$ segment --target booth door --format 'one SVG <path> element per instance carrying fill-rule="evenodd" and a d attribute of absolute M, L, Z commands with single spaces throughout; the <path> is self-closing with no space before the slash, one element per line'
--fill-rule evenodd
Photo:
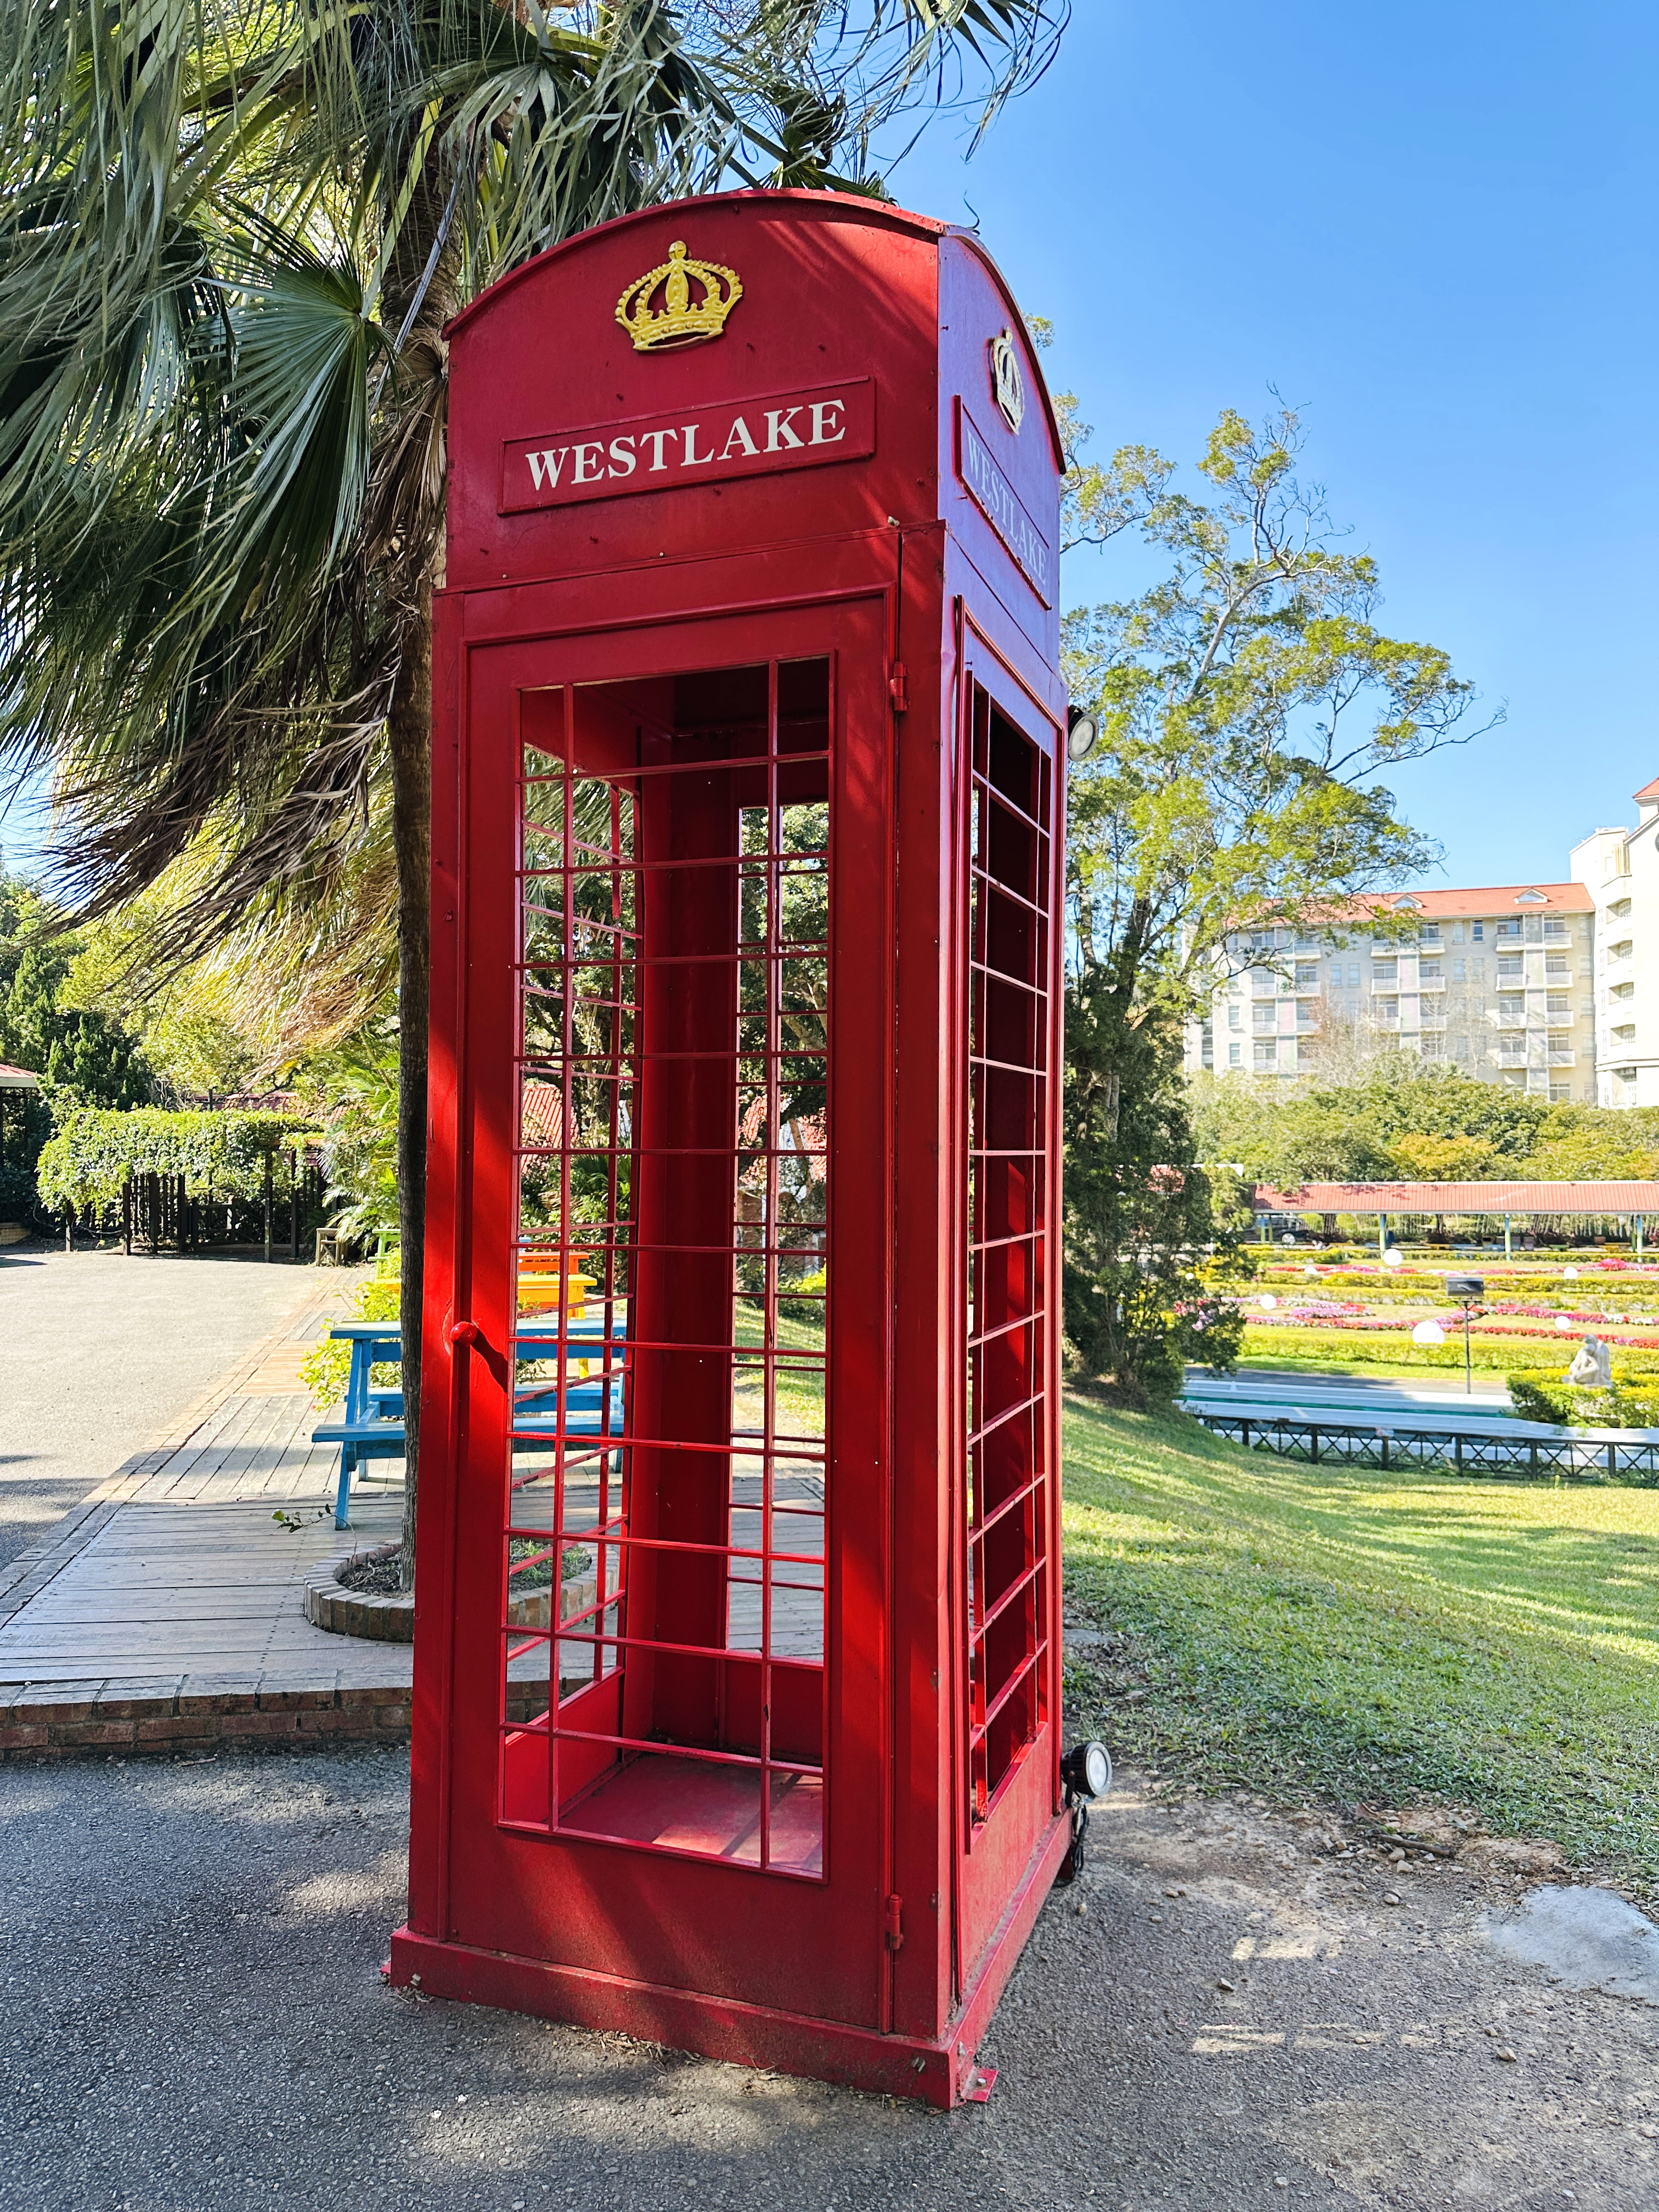
<path fill-rule="evenodd" d="M 471 1209 L 471 1311 L 483 1336 L 464 1400 L 456 1728 L 489 1879 L 456 1886 L 455 1929 L 463 1942 L 878 2026 L 882 1850 L 888 1176 L 882 1172 L 890 1034 L 888 749 L 883 604 L 875 602 L 474 652 L 469 721 L 468 1063 L 471 1100 L 461 1202 Z"/>
<path fill-rule="evenodd" d="M 963 690 L 958 841 L 962 947 L 958 974 L 964 1175 L 963 1408 L 965 1448 L 958 1519 L 959 1634 L 965 1679 L 960 1747 L 963 1838 L 956 1914 L 959 1986 L 964 1986 L 1054 1817 L 1058 1575 L 1057 1259 L 1050 1225 L 1057 1193 L 1060 830 L 1056 732 L 970 629 Z"/>

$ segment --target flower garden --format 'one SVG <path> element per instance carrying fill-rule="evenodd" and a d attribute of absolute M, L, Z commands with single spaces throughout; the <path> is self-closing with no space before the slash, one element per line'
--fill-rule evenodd
<path fill-rule="evenodd" d="M 1659 1375 L 1659 1265 L 1638 1265 L 1626 1258 L 1589 1255 L 1575 1260 L 1455 1261 L 1413 1253 L 1392 1267 L 1351 1255 L 1257 1255 L 1249 1288 L 1240 1295 L 1247 1321 L 1241 1357 L 1246 1363 L 1326 1369 L 1387 1366 L 1405 1370 L 1463 1368 L 1462 1310 L 1447 1292 L 1446 1276 L 1477 1273 L 1486 1284 L 1486 1300 L 1471 1310 L 1470 1364 L 1490 1376 L 1538 1371 L 1553 1379 L 1569 1364 L 1578 1340 L 1592 1331 L 1613 1347 L 1615 1380 Z"/>

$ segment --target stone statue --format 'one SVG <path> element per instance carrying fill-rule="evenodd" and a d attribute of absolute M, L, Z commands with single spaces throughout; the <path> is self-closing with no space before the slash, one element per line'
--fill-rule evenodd
<path fill-rule="evenodd" d="M 1564 1378 L 1568 1383 L 1580 1387 L 1610 1389 L 1612 1382 L 1610 1347 L 1592 1334 L 1584 1339 Z"/>

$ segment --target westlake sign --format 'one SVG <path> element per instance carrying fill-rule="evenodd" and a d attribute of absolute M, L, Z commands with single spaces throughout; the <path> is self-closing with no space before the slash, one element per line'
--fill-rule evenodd
<path fill-rule="evenodd" d="M 1053 551 L 974 423 L 965 406 L 957 401 L 957 475 L 1045 608 L 1054 605 L 1054 563 Z"/>
<path fill-rule="evenodd" d="M 867 457 L 875 447 L 873 384 L 862 380 L 631 418 L 503 443 L 499 512 L 522 512 Z"/>

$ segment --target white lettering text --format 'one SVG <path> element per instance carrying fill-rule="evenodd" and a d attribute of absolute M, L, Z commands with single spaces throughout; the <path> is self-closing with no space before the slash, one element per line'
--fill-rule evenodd
<path fill-rule="evenodd" d="M 767 447 L 768 452 L 801 447 L 804 442 L 790 426 L 795 416 L 803 411 L 799 405 L 785 410 L 767 410 L 767 418 L 769 431 Z"/>
<path fill-rule="evenodd" d="M 723 460 L 732 457 L 734 450 L 746 456 L 755 456 L 760 450 L 754 440 L 742 415 L 738 415 L 733 421 L 727 440 L 720 457 Z"/>

